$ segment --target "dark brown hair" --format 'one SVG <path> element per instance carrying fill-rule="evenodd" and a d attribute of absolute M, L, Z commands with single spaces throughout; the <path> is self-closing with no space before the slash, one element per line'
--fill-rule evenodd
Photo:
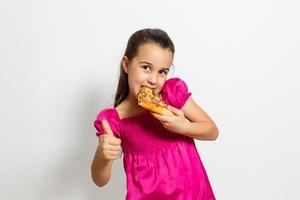
<path fill-rule="evenodd" d="M 175 51 L 174 44 L 166 32 L 160 29 L 156 29 L 146 28 L 147 29 L 143 29 L 139 30 L 132 34 L 127 43 L 127 46 L 124 55 L 125 56 L 127 57 L 129 62 L 137 55 L 139 46 L 146 43 L 151 42 L 159 45 L 161 48 L 166 49 L 170 49 L 170 50 L 174 55 Z M 120 68 L 120 75 L 118 83 L 117 90 L 114 103 L 114 107 L 117 107 L 127 96 L 129 92 L 128 78 L 128 74 L 124 72 L 122 65 L 122 61 L 121 59 Z"/>

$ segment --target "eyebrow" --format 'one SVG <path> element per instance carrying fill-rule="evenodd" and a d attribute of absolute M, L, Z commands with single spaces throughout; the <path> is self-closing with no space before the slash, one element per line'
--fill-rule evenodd
<path fill-rule="evenodd" d="M 153 66 L 153 64 L 149 62 L 145 61 L 142 61 L 138 63 L 143 63 Z M 168 70 L 169 72 L 170 68 L 171 67 L 163 67 L 159 70 Z"/>

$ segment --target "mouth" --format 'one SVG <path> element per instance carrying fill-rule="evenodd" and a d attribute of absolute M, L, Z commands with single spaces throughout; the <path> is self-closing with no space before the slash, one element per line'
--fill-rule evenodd
<path fill-rule="evenodd" d="M 148 88 L 152 90 L 155 95 L 156 93 L 156 88 L 143 85 L 144 86 L 141 86 L 140 90 L 143 88 Z"/>
<path fill-rule="evenodd" d="M 151 102 L 157 104 L 159 103 L 160 99 L 158 95 L 156 95 L 153 89 L 149 87 L 145 86 L 143 86 L 138 93 L 138 104 L 141 105 L 145 102 Z"/>
<path fill-rule="evenodd" d="M 153 90 L 157 89 L 155 87 L 145 86 L 147 85 L 142 85 L 141 88 L 146 87 L 151 89 Z"/>

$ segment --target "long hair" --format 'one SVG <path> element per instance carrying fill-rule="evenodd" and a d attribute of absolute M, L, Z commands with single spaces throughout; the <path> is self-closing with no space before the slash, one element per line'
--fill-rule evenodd
<path fill-rule="evenodd" d="M 160 29 L 156 29 L 146 28 L 147 29 L 143 29 L 139 30 L 132 34 L 127 43 L 127 46 L 124 55 L 125 56 L 127 57 L 129 62 L 138 54 L 138 47 L 146 43 L 151 42 L 159 45 L 161 48 L 166 49 L 170 49 L 170 50 L 174 55 L 175 51 L 174 44 L 166 32 Z M 129 92 L 128 78 L 128 74 L 124 72 L 122 65 L 122 61 L 121 59 L 120 66 L 120 75 L 118 83 L 117 90 L 115 97 L 114 103 L 114 107 L 117 107 L 127 96 Z"/>

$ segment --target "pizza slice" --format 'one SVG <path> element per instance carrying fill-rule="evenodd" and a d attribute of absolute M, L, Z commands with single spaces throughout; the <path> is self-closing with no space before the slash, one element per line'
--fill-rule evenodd
<path fill-rule="evenodd" d="M 153 89 L 144 86 L 144 87 L 141 88 L 138 94 L 138 104 L 142 107 L 152 112 L 162 115 L 166 115 L 170 116 L 175 115 L 168 109 L 168 105 L 163 102 L 160 97 L 156 94 L 155 93 Z"/>

